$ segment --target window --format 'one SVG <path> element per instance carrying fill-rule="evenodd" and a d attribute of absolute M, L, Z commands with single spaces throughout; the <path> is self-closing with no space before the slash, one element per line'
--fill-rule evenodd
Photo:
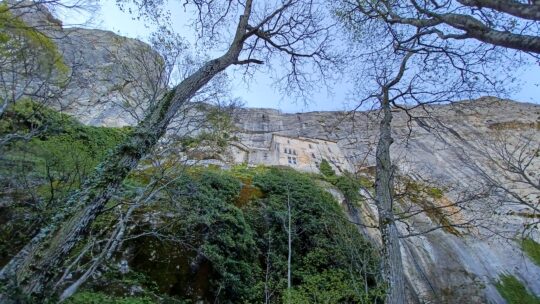
<path fill-rule="evenodd" d="M 308 144 L 309 148 L 312 149 L 312 145 L 310 144 Z"/>
<path fill-rule="evenodd" d="M 298 164 L 297 163 L 297 161 L 296 157 L 293 157 L 292 160 L 294 165 Z"/>
<path fill-rule="evenodd" d="M 331 153 L 332 153 L 331 149 L 329 148 L 331 147 L 328 147 L 328 151 Z"/>
<path fill-rule="evenodd" d="M 268 157 L 268 153 L 264 153 L 264 159 L 267 159 Z"/>
<path fill-rule="evenodd" d="M 312 158 L 316 158 L 315 154 L 313 153 L 311 153 Z"/>
<path fill-rule="evenodd" d="M 287 143 L 290 144 L 290 140 L 287 140 Z"/>
<path fill-rule="evenodd" d="M 288 159 L 288 163 L 291 164 L 292 164 L 292 159 L 289 155 Z"/>
<path fill-rule="evenodd" d="M 288 154 L 287 153 L 287 150 L 288 152 L 287 148 L 284 148 L 284 153 Z"/>
<path fill-rule="evenodd" d="M 291 154 L 296 155 L 297 155 L 296 152 L 296 150 L 291 151 L 294 152 Z"/>

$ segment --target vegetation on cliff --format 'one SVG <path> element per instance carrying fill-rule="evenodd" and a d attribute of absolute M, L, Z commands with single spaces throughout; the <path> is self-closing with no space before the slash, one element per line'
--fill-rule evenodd
<path fill-rule="evenodd" d="M 3 203 L 0 207 L 0 265 L 4 265 L 12 255 L 26 243 L 32 235 L 62 208 L 60 202 L 68 193 L 77 189 L 93 169 L 105 156 L 107 151 L 119 143 L 129 132 L 129 128 L 108 128 L 84 126 L 69 116 L 28 100 L 24 100 L 10 106 L 6 111 L 0 123 L 0 138 L 6 134 L 24 134 L 36 129 L 43 131 L 27 140 L 15 141 L 0 147 L 0 182 Z"/>
<path fill-rule="evenodd" d="M 501 276 L 500 279 L 495 286 L 503 298 L 510 304 L 519 304 L 523 303 L 536 304 L 540 304 L 540 298 L 530 293 L 521 281 L 512 275 L 507 274 Z"/>
<path fill-rule="evenodd" d="M 337 202 L 316 183 L 316 177 L 281 168 L 249 168 L 241 166 L 228 171 L 215 168 L 171 166 L 173 180 L 162 181 L 158 192 L 136 210 L 130 221 L 120 249 L 100 266 L 95 279 L 90 280 L 67 303 L 136 303 L 210 301 L 217 299 L 224 303 L 280 303 L 286 301 L 293 303 L 325 302 L 329 303 L 376 302 L 383 299 L 384 291 L 378 280 L 378 261 L 376 251 L 357 231 L 357 227 L 349 223 Z M 0 127 L 0 133 L 46 125 L 46 131 L 28 141 L 14 142 L 3 148 L 0 176 L 7 201 L 2 206 L 0 264 L 4 264 L 30 237 L 62 208 L 61 199 L 76 189 L 85 179 L 88 173 L 131 130 L 83 126 L 70 117 L 26 100 L 10 107 Z M 83 266 L 102 248 L 96 245 L 110 234 L 118 218 L 116 211 L 125 210 L 132 204 L 135 196 L 151 183 L 156 168 L 146 167 L 131 175 L 124 183 L 123 188 L 98 217 L 88 233 L 88 239 L 65 260 L 68 264 L 82 254 Z M 289 232 L 291 236 L 291 264 L 287 263 Z M 345 179 L 334 177 L 336 183 L 348 189 Z M 84 256 L 84 247 L 94 243 L 95 249 Z M 287 287 L 287 273 L 290 268 L 292 287 Z M 73 270 L 74 280 L 81 272 Z M 286 227 L 290 214 L 291 230 Z"/>

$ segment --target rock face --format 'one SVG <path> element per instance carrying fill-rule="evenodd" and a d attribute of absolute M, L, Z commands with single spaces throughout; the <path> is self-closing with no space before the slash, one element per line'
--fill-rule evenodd
<path fill-rule="evenodd" d="M 447 105 L 432 106 L 407 113 L 400 111 L 394 112 L 392 156 L 399 174 L 396 178 L 397 192 L 405 192 L 407 198 L 396 201 L 397 209 L 415 215 L 405 219 L 399 228 L 403 236 L 412 235 L 402 239 L 402 250 L 412 301 L 436 303 L 505 303 L 494 286 L 501 274 L 513 274 L 532 292 L 540 296 L 540 267 L 531 261 L 513 238 L 525 230 L 534 239 L 539 240 L 538 225 L 526 226 L 538 220 L 538 213 L 532 207 L 538 206 L 540 194 L 537 183 L 540 162 L 537 149 L 540 142 L 540 106 L 487 97 L 476 100 Z M 240 142 L 247 147 L 268 147 L 275 133 L 293 137 L 322 138 L 337 142 L 347 158 L 360 174 L 368 176 L 373 173 L 374 151 L 378 134 L 377 112 L 359 112 L 351 116 L 338 112 L 316 112 L 296 114 L 284 114 L 272 109 L 242 109 L 236 116 Z M 359 214 L 358 221 L 364 224 L 376 223 L 376 207 L 368 199 L 351 214 Z M 522 177 L 511 170 L 503 160 L 508 160 L 525 169 Z M 380 237 L 375 229 L 366 228 L 362 231 L 376 240 Z M 530 183 L 522 179 L 531 178 Z"/>
<path fill-rule="evenodd" d="M 85 124 L 100 126 L 117 126 L 134 125 L 139 121 L 144 110 L 161 96 L 167 88 L 163 59 L 145 43 L 138 40 L 118 36 L 112 32 L 92 29 L 76 28 L 64 28 L 61 23 L 42 5 L 29 4 L 28 1 L 9 1 L 13 5 L 12 14 L 19 17 L 28 24 L 37 28 L 57 45 L 58 50 L 65 64 L 69 69 L 66 87 L 57 90 L 59 97 L 49 99 L 49 105 L 73 115 Z"/>
<path fill-rule="evenodd" d="M 540 106 L 486 97 L 479 100 L 427 107 L 409 112 L 398 111 L 394 113 L 392 154 L 396 167 L 397 192 L 404 192 L 404 198 L 396 200 L 396 210 L 410 214 L 399 226 L 402 236 L 402 250 L 412 303 L 505 303 L 494 286 L 501 274 L 512 274 L 525 284 L 530 292 L 540 295 L 540 267 L 532 262 L 513 238 L 525 231 L 535 241 L 540 241 L 538 230 L 538 208 L 540 193 L 538 185 L 540 130 Z M 46 32 L 57 44 L 73 74 L 61 103 L 53 106 L 74 115 L 84 123 L 92 125 L 119 126 L 135 124 L 144 110 L 166 87 L 162 77 L 162 59 L 145 44 L 137 40 L 120 37 L 110 32 L 73 28 L 65 29 L 46 10 L 24 16 L 28 23 L 46 25 Z M 373 177 L 374 157 L 379 124 L 377 112 L 358 112 L 353 115 L 339 112 L 315 112 L 296 114 L 285 114 L 273 109 L 241 109 L 234 115 L 238 141 L 232 144 L 229 157 L 222 157 L 232 163 L 242 162 L 276 164 L 265 159 L 264 154 L 272 145 L 275 134 L 297 139 L 304 138 L 298 145 L 308 145 L 309 138 L 335 142 L 340 151 L 335 152 L 336 159 L 346 159 L 348 171 L 356 172 L 368 179 Z M 376 211 L 367 189 L 364 202 L 356 206 L 346 206 L 353 220 L 366 227 L 376 222 Z M 362 227 L 360 231 L 376 241 L 380 237 L 375 229 Z M 318 164 L 307 156 L 303 164 L 310 168 Z M 258 156 L 250 159 L 243 153 L 256 150 Z"/>
<path fill-rule="evenodd" d="M 140 41 L 119 36 L 111 32 L 74 28 L 64 30 L 59 34 L 64 36 L 57 40 L 58 45 L 72 69 L 73 73 L 72 80 L 68 86 L 62 109 L 76 116 L 85 124 L 103 126 L 117 126 L 134 125 L 140 120 L 145 109 L 165 92 L 166 84 L 163 78 L 161 57 L 146 44 Z"/>

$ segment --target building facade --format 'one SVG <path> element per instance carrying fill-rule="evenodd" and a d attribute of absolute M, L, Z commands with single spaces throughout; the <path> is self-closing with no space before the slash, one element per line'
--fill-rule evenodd
<path fill-rule="evenodd" d="M 273 134 L 269 147 L 265 148 L 258 148 L 248 147 L 244 145 L 235 145 L 231 146 L 231 152 L 234 163 L 246 163 L 249 165 L 253 165 L 265 164 L 263 165 L 289 166 L 297 170 L 305 172 L 319 173 L 319 166 L 324 158 L 329 163 L 338 175 L 346 171 L 353 172 L 352 167 L 340 148 L 336 142 L 322 139 L 301 137 L 294 137 L 276 134 Z"/>

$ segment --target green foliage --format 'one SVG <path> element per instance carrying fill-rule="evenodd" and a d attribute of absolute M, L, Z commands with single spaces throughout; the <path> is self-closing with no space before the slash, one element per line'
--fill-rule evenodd
<path fill-rule="evenodd" d="M 23 100 L 9 107 L 0 126 L 0 136 L 15 131 L 22 133 L 29 132 L 34 129 L 40 129 L 45 130 L 38 135 L 26 142 L 16 142 L 10 145 L 5 153 L 4 157 L 15 163 L 24 162 L 31 166 L 29 174 L 39 179 L 46 180 L 46 183 L 40 183 L 38 192 L 44 199 L 51 199 L 55 192 L 59 195 L 64 195 L 68 191 L 76 188 L 82 183 L 97 164 L 104 158 L 108 151 L 114 147 L 124 139 L 131 130 L 127 128 L 112 128 L 85 126 L 68 116 L 28 100 Z"/>
<path fill-rule="evenodd" d="M 181 173 L 157 196 L 155 201 L 138 211 L 136 217 L 146 218 L 152 214 L 161 216 L 152 222 L 162 223 L 157 227 L 145 222 L 137 224 L 133 234 L 143 234 L 149 231 L 159 231 L 160 237 L 147 236 L 129 241 L 123 245 L 127 248 L 136 248 L 135 255 L 130 262 L 132 272 L 144 274 L 145 279 L 127 284 L 141 286 L 147 290 L 182 301 L 201 301 L 227 303 L 261 303 L 265 297 L 265 285 L 272 294 L 271 303 L 280 303 L 289 295 L 294 302 L 313 301 L 332 303 L 376 302 L 382 300 L 384 291 L 378 283 L 378 265 L 377 252 L 346 219 L 339 206 L 328 193 L 318 186 L 312 176 L 284 168 L 275 168 L 238 166 L 229 171 L 196 167 Z M 288 250 L 285 224 L 287 216 L 287 200 L 292 204 L 293 244 L 292 259 L 293 289 L 289 294 L 286 287 L 287 259 Z M 101 291 L 110 290 L 111 284 L 122 284 L 116 276 L 109 276 L 100 286 L 95 286 L 90 290 Z"/>
<path fill-rule="evenodd" d="M 426 192 L 431 198 L 436 199 L 440 199 L 444 197 L 444 192 L 442 189 L 434 187 L 427 187 L 425 190 Z"/>
<path fill-rule="evenodd" d="M 19 62 L 30 61 L 38 64 L 39 68 L 39 72 L 47 77 L 52 81 L 48 76 L 52 73 L 57 72 L 55 81 L 59 84 L 64 82 L 69 70 L 63 60 L 63 55 L 59 52 L 55 43 L 48 37 L 37 29 L 26 24 L 23 20 L 12 14 L 6 3 L 0 3 L 0 57 L 8 58 Z"/>
<path fill-rule="evenodd" d="M 444 190 L 436 187 L 431 186 L 409 178 L 403 177 L 398 181 L 400 182 L 397 186 L 400 192 L 405 193 L 402 197 L 421 207 L 426 215 L 432 220 L 441 225 L 443 230 L 460 237 L 461 232 L 454 227 L 450 214 L 453 212 L 448 209 L 442 208 L 437 204 L 437 200 L 444 198 Z"/>
<path fill-rule="evenodd" d="M 540 298 L 530 293 L 526 288 L 515 276 L 511 275 L 502 275 L 496 285 L 497 289 L 503 298 L 510 304 L 520 304 L 524 303 L 531 304 L 536 304 L 540 303 Z"/>
<path fill-rule="evenodd" d="M 336 175 L 335 171 L 333 169 L 329 163 L 326 159 L 322 159 L 321 163 L 320 164 L 319 169 L 322 174 L 327 177 L 331 177 Z"/>
<path fill-rule="evenodd" d="M 369 178 L 365 176 L 361 175 L 358 177 L 358 181 L 361 187 L 368 189 L 370 189 L 374 188 L 374 182 Z"/>
<path fill-rule="evenodd" d="M 286 296 L 299 302 L 306 301 L 337 303 L 380 302 L 384 291 L 378 283 L 378 260 L 374 249 L 347 220 L 332 196 L 317 185 L 313 176 L 287 169 L 238 166 L 229 171 L 198 167 L 179 171 L 175 177 L 170 179 L 151 200 L 134 214 L 131 235 L 142 235 L 125 241 L 122 247 L 135 249 L 129 259 L 130 273 L 123 275 L 112 265 L 106 265 L 104 275 L 89 284 L 66 303 L 151 303 L 155 295 L 175 301 L 195 302 L 200 301 L 227 303 L 260 303 L 265 297 L 265 284 L 272 293 L 271 303 L 280 303 Z M 4 261 L 25 242 L 32 233 L 61 207 L 55 204 L 70 191 L 77 188 L 87 175 L 105 156 L 108 150 L 127 137 L 128 129 L 85 127 L 69 117 L 27 101 L 14 104 L 4 116 L 0 135 L 14 131 L 27 132 L 36 127 L 46 127 L 46 131 L 26 142 L 17 142 L 9 145 L 2 156 L 7 160 L 0 168 L 0 176 L 4 181 L 18 177 L 7 164 L 16 164 L 19 177 L 29 181 L 14 200 L 20 203 L 0 214 L 2 244 L 17 245 L 2 252 Z M 287 202 L 291 202 L 293 243 L 292 259 L 293 289 L 288 293 L 286 288 L 287 258 Z M 92 224 L 92 235 L 101 235 L 113 227 L 117 214 L 106 211 Z M 125 185 L 126 189 L 140 189 L 148 184 L 154 171 L 148 169 L 131 175 Z M 349 197 L 355 197 L 357 182 L 349 176 L 333 176 L 332 180 Z M 137 190 L 123 190 L 118 193 L 111 205 L 134 200 Z M 132 286 L 141 286 L 144 290 L 139 297 L 125 297 Z M 37 223 L 26 231 L 29 221 Z M 18 230 L 24 231 L 20 235 L 12 234 Z M 29 205 L 31 195 L 35 200 Z M 83 249 L 82 243 L 75 251 Z"/>
<path fill-rule="evenodd" d="M 349 273 L 344 270 L 337 270 L 332 269 L 326 270 L 319 273 L 310 274 L 303 277 L 303 284 L 295 288 L 289 293 L 284 293 L 283 298 L 283 303 L 307 304 L 312 303 L 370 303 L 374 300 L 368 296 L 359 297 L 359 293 L 349 286 L 350 282 Z"/>
<path fill-rule="evenodd" d="M 184 150 L 188 151 L 195 148 L 203 146 L 206 147 L 212 147 L 217 149 L 217 151 L 223 151 L 233 139 L 230 135 L 234 128 L 234 125 L 230 114 L 219 107 L 212 107 L 204 106 L 199 110 L 205 111 L 206 115 L 205 124 L 201 128 L 200 132 L 195 136 L 189 136 L 182 139 L 180 143 Z"/>
<path fill-rule="evenodd" d="M 209 292 L 220 290 L 219 297 L 235 303 L 251 298 L 253 292 L 254 276 L 258 271 L 253 231 L 247 223 L 242 211 L 233 203 L 239 195 L 242 185 L 239 180 L 221 171 L 211 170 L 191 170 L 190 174 L 180 176 L 167 190 L 170 200 L 165 200 L 157 207 L 162 211 L 166 211 L 175 218 L 163 232 L 175 239 L 190 244 L 185 248 L 176 248 L 171 244 L 167 245 L 146 241 L 141 253 L 146 257 L 136 259 L 140 262 L 133 266 L 139 271 L 145 272 L 161 286 L 161 292 L 168 292 L 171 285 L 176 286 L 176 293 L 180 293 L 184 297 L 195 299 L 202 297 L 212 298 L 217 296 Z M 163 262 L 147 263 L 155 250 L 159 250 L 159 255 Z M 172 265 L 179 267 L 168 268 Z M 166 251 L 161 253 L 165 247 Z"/>
<path fill-rule="evenodd" d="M 425 195 L 433 199 L 440 199 L 444 197 L 444 190 L 439 188 L 427 185 L 409 178 L 403 178 L 403 183 L 404 189 L 408 196 L 415 198 L 418 198 Z"/>
<path fill-rule="evenodd" d="M 147 297 L 117 297 L 111 296 L 98 292 L 80 292 L 75 295 L 64 302 L 68 304 L 151 304 L 157 302 Z"/>
<path fill-rule="evenodd" d="M 14 132 L 25 134 L 36 129 L 43 130 L 27 141 L 19 141 L 3 147 L 0 154 L 0 184 L 9 190 L 1 197 L 8 202 L 15 201 L 10 206 L 0 209 L 0 261 L 1 265 L 42 225 L 62 207 L 58 203 L 70 192 L 77 189 L 87 178 L 97 164 L 104 158 L 108 151 L 124 139 L 130 131 L 126 128 L 120 129 L 84 126 L 70 117 L 28 100 L 21 100 L 8 108 L 0 121 L 0 137 Z"/>
<path fill-rule="evenodd" d="M 358 193 L 361 186 L 362 186 L 361 182 L 349 174 L 345 174 L 341 176 L 338 176 L 335 180 L 334 185 L 342 192 L 346 199 L 352 202 L 358 201 L 362 199 L 361 195 Z"/>
<path fill-rule="evenodd" d="M 260 187 L 265 196 L 259 202 L 259 208 L 253 210 L 253 224 L 259 236 L 258 242 L 264 256 L 269 255 L 271 270 L 268 285 L 281 291 L 281 297 L 290 297 L 296 301 L 339 303 L 350 303 L 368 299 L 372 302 L 377 301 L 380 290 L 376 283 L 377 263 L 376 253 L 370 245 L 355 231 L 355 227 L 346 220 L 340 208 L 331 195 L 319 187 L 310 176 L 286 169 L 271 168 L 266 172 L 254 177 L 254 184 Z M 286 258 L 288 252 L 287 243 L 287 231 L 285 227 L 287 216 L 287 203 L 290 203 L 293 232 L 293 247 L 292 270 L 294 290 L 287 294 L 284 280 L 287 271 Z M 367 284 L 372 288 L 366 293 L 361 284 Z"/>
<path fill-rule="evenodd" d="M 525 238 L 522 242 L 521 241 L 522 249 L 536 265 L 540 266 L 540 244 L 535 241 L 534 240 L 529 238 Z"/>

